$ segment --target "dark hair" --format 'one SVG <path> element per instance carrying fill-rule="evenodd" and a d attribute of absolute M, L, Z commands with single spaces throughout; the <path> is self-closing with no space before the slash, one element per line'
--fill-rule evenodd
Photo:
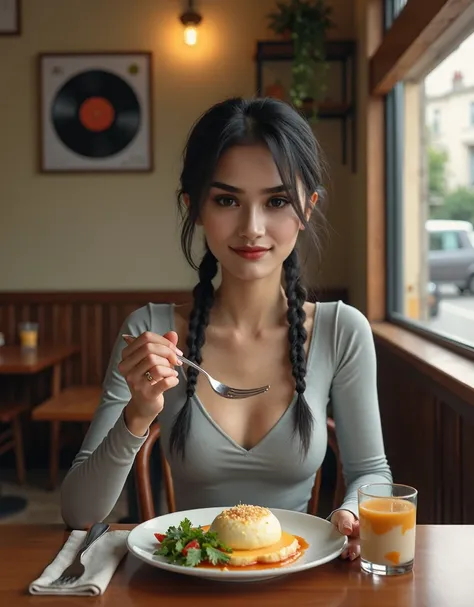
<path fill-rule="evenodd" d="M 185 148 L 178 200 L 182 219 L 181 246 L 187 260 L 199 273 L 199 281 L 193 291 L 194 303 L 190 316 L 187 340 L 188 358 L 201 364 L 201 350 L 205 342 L 205 333 L 214 299 L 213 279 L 218 271 L 217 260 L 208 247 L 199 266 L 193 261 L 192 242 L 201 207 L 207 197 L 218 162 L 222 155 L 232 146 L 262 143 L 270 150 L 292 204 L 300 220 L 318 245 L 318 239 L 313 222 L 307 222 L 297 191 L 297 178 L 303 186 L 306 205 L 314 192 L 318 192 L 319 202 L 315 209 L 317 215 L 323 218 L 320 208 L 324 195 L 323 180 L 324 166 L 317 141 L 307 120 L 288 104 L 271 98 L 256 98 L 252 99 L 232 98 L 215 105 L 202 115 L 192 129 Z M 304 396 L 306 369 L 305 345 L 307 333 L 304 327 L 306 291 L 302 284 L 298 254 L 295 248 L 284 263 L 285 290 L 288 302 L 289 352 L 297 397 L 294 409 L 294 433 L 299 432 L 303 453 L 308 451 L 314 422 L 311 410 Z M 186 439 L 189 434 L 192 410 L 191 400 L 194 395 L 198 373 L 192 368 L 187 369 L 187 400 L 175 419 L 170 436 L 170 449 L 184 456 Z M 183 201 L 183 194 L 189 195 L 189 208 Z"/>

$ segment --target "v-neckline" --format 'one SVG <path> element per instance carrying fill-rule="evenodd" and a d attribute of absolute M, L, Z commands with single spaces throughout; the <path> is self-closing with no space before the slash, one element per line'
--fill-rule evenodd
<path fill-rule="evenodd" d="M 229 435 L 222 428 L 213 418 L 204 405 L 195 391 L 192 398 L 202 413 L 220 434 L 231 444 L 241 452 L 246 455 L 254 453 L 263 444 L 268 440 L 277 428 L 285 419 L 294 406 L 297 398 L 297 393 L 295 392 L 291 401 L 283 413 L 273 426 L 268 431 L 253 447 L 247 449 L 238 443 Z M 319 312 L 320 304 L 316 302 L 315 306 L 311 336 L 307 357 L 307 369 L 311 368 L 312 359 L 314 354 L 317 331 L 317 326 L 320 314 Z M 176 303 L 171 303 L 169 308 L 170 312 L 170 324 L 171 330 L 176 332 L 175 313 Z M 185 381 L 187 381 L 187 377 L 182 366 L 177 370 L 182 376 Z"/>

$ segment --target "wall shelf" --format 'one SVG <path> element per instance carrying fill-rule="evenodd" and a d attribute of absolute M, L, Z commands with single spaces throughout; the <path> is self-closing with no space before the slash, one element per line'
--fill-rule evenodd
<path fill-rule="evenodd" d="M 356 100 L 357 96 L 356 83 L 356 42 L 351 40 L 326 41 L 326 60 L 330 63 L 340 63 L 341 67 L 340 80 L 340 98 L 336 101 L 324 101 L 318 107 L 318 119 L 323 120 L 341 120 L 341 137 L 342 159 L 343 164 L 348 164 L 348 151 L 350 139 L 350 152 L 352 169 L 355 173 L 357 166 L 357 123 Z M 293 45 L 291 41 L 275 41 L 257 41 L 257 47 L 255 59 L 256 63 L 256 87 L 257 95 L 264 95 L 264 67 L 266 63 L 274 62 L 291 63 L 293 56 Z"/>

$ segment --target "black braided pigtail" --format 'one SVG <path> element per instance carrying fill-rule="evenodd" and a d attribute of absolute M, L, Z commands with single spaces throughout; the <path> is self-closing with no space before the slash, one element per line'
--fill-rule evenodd
<path fill-rule="evenodd" d="M 314 421 L 313 415 L 304 395 L 306 387 L 306 362 L 305 345 L 307 337 L 307 332 L 304 326 L 306 315 L 304 308 L 306 297 L 306 291 L 301 282 L 299 259 L 295 248 L 284 263 L 286 296 L 288 301 L 288 309 L 287 316 L 289 324 L 289 329 L 288 333 L 290 345 L 289 355 L 292 367 L 292 372 L 295 382 L 297 397 L 294 410 L 294 431 L 299 433 L 303 450 L 306 456 L 310 445 Z"/>
<path fill-rule="evenodd" d="M 217 273 L 217 260 L 208 248 L 199 267 L 199 281 L 193 291 L 194 305 L 190 315 L 187 342 L 188 352 L 187 356 L 191 361 L 201 364 L 202 360 L 201 350 L 205 342 L 205 331 L 209 321 L 210 311 L 214 301 L 214 289 L 212 281 Z M 188 367 L 187 373 L 186 402 L 176 417 L 170 435 L 170 451 L 178 453 L 184 460 L 185 454 L 185 444 L 190 430 L 192 406 L 191 400 L 195 392 L 198 373 L 194 368 Z"/>

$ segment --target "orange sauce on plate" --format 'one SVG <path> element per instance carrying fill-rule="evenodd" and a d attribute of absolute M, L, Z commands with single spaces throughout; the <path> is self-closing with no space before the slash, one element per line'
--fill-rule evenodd
<path fill-rule="evenodd" d="M 256 555 L 279 551 L 284 547 L 292 544 L 295 538 L 298 541 L 299 547 L 295 554 L 282 561 L 271 563 L 262 563 L 256 562 L 252 564 L 244 566 L 236 566 L 225 564 L 213 565 L 207 562 L 201 563 L 196 567 L 200 568 L 213 569 L 218 569 L 222 571 L 264 570 L 284 567 L 294 563 L 301 557 L 309 546 L 305 539 L 295 535 L 291 535 L 283 531 L 280 541 L 263 549 L 253 550 L 233 550 L 232 554 L 236 556 L 241 555 L 249 555 L 253 553 Z M 203 531 L 207 531 L 211 526 L 202 526 Z"/>

